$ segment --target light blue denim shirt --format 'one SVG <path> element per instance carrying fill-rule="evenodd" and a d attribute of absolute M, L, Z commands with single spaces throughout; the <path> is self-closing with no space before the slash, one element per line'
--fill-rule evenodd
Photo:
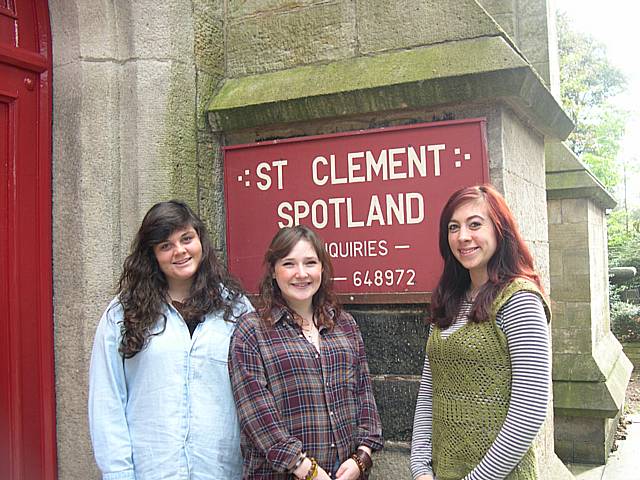
<path fill-rule="evenodd" d="M 118 351 L 123 310 L 118 300 L 114 298 L 101 318 L 95 337 L 90 367 L 89 420 L 95 458 L 105 480 L 164 480 L 234 480 L 242 477 L 239 424 L 236 414 L 227 367 L 229 342 L 236 323 L 223 321 L 222 311 L 210 314 L 197 327 L 191 339 L 186 323 L 173 306 L 167 305 L 165 312 L 167 318 L 165 331 L 152 337 L 147 347 L 132 358 L 124 360 Z M 243 297 L 242 302 L 234 307 L 234 314 L 253 310 L 251 304 Z M 162 331 L 162 322 L 158 322 L 156 332 Z"/>

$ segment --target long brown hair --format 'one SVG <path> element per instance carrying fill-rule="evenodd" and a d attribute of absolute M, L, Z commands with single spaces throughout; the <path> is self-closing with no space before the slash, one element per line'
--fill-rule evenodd
<path fill-rule="evenodd" d="M 341 308 L 333 290 L 333 269 L 330 257 L 326 251 L 323 241 L 312 229 L 304 225 L 299 225 L 294 227 L 286 227 L 279 230 L 273 238 L 264 256 L 264 262 L 265 271 L 260 284 L 260 293 L 261 305 L 259 310 L 263 320 L 269 324 L 273 323 L 271 312 L 273 307 L 281 307 L 289 309 L 274 276 L 276 262 L 289 254 L 299 241 L 306 240 L 311 244 L 322 266 L 322 276 L 320 285 L 312 300 L 313 311 L 318 327 L 324 326 L 332 329 L 334 322 L 328 310 L 334 310 L 336 318 Z"/>
<path fill-rule="evenodd" d="M 488 280 L 481 288 L 477 295 L 469 315 L 469 321 L 477 323 L 488 320 L 491 305 L 499 292 L 511 281 L 516 278 L 524 278 L 530 280 L 543 292 L 543 288 L 539 276 L 535 271 L 533 258 L 519 231 L 516 221 L 503 196 L 491 185 L 486 184 L 460 189 L 452 194 L 441 213 L 439 227 L 439 249 L 444 262 L 443 272 L 431 300 L 431 317 L 429 321 L 436 324 L 442 329 L 450 326 L 458 312 L 459 306 L 470 286 L 470 272 L 460 264 L 451 251 L 448 238 L 448 224 L 457 208 L 469 202 L 484 202 L 487 207 L 489 217 L 495 228 L 497 247 L 487 266 Z"/>
<path fill-rule="evenodd" d="M 168 283 L 158 264 L 153 250 L 154 246 L 166 240 L 176 230 L 191 227 L 197 232 L 202 246 L 202 258 L 191 285 L 190 296 L 185 302 L 184 314 L 190 318 L 198 318 L 217 310 L 223 310 L 223 318 L 228 321 L 234 321 L 233 306 L 239 299 L 243 291 L 238 282 L 229 275 L 218 260 L 204 224 L 185 203 L 177 200 L 156 203 L 146 214 L 133 242 L 130 255 L 125 259 L 122 273 L 119 281 L 118 296 L 124 311 L 124 318 L 122 326 L 122 336 L 119 352 L 126 358 L 131 358 L 146 347 L 151 336 L 162 333 L 166 325 L 165 309 L 167 301 Z M 155 333 L 157 322 L 162 322 L 162 328 Z"/>

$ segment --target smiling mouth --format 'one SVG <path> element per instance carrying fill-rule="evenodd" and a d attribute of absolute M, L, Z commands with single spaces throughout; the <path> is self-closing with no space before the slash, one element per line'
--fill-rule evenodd
<path fill-rule="evenodd" d="M 478 250 L 479 250 L 479 247 L 475 247 L 471 248 L 461 249 L 458 250 L 461 256 L 465 256 L 470 255 L 474 253 Z"/>
<path fill-rule="evenodd" d="M 189 257 L 185 259 L 179 261 L 173 262 L 173 264 L 179 266 L 184 265 L 189 262 L 192 258 L 193 257 Z"/>

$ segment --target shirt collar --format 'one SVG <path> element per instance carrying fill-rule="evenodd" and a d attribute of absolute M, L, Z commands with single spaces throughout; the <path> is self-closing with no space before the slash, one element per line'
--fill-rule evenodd
<path fill-rule="evenodd" d="M 274 306 L 271 311 L 271 316 L 274 325 L 282 321 L 286 321 L 291 324 L 295 324 L 292 313 L 287 307 L 281 306 Z M 332 307 L 326 307 L 325 312 L 335 320 L 336 313 L 336 309 Z M 319 329 L 322 330 L 327 327 L 323 326 Z"/>

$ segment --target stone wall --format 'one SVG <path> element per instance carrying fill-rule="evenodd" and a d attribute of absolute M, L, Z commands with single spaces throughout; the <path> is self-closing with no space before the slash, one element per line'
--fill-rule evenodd
<path fill-rule="evenodd" d="M 535 33 L 526 29 L 519 2 L 481 2 L 503 22 L 509 14 L 516 33 L 508 37 L 475 0 L 437 1 L 315 0 L 231 2 L 219 0 L 108 2 L 50 0 L 54 66 L 54 106 L 53 145 L 54 291 L 59 479 L 99 478 L 92 459 L 86 419 L 87 371 L 94 330 L 102 311 L 113 294 L 123 260 L 144 212 L 156 201 L 178 196 L 192 203 L 209 224 L 221 255 L 225 250 L 221 144 L 243 143 L 268 138 L 307 135 L 428 121 L 487 117 L 491 179 L 511 203 L 543 273 L 547 271 L 548 255 L 544 210 L 543 142 L 546 135 L 566 136 L 570 124 L 520 51 L 531 47 Z M 408 443 L 425 342 L 424 305 L 349 306 L 363 329 L 388 442 L 387 453 L 380 460 L 377 478 L 406 479 Z M 252 89 L 260 79 L 273 86 L 270 103 L 258 103 L 246 111 L 234 105 L 217 115 L 210 106 L 233 80 Z M 546 470 L 556 463 L 548 426 L 540 443 Z M 292 90 L 268 75 L 304 79 Z M 234 128 L 224 128 L 230 117 L 236 122 Z"/>
<path fill-rule="evenodd" d="M 53 60 L 53 271 L 58 453 L 59 479 L 66 480 L 98 478 L 90 445 L 87 422 L 87 374 L 94 332 L 102 311 L 113 296 L 123 260 L 142 217 L 150 205 L 162 199 L 180 196 L 207 213 L 214 211 L 212 204 L 220 198 L 220 183 L 213 182 L 217 146 L 206 133 L 205 117 L 202 112 L 212 85 L 220 81 L 223 70 L 222 55 L 221 2 L 204 1 L 157 1 L 112 2 L 50 0 L 49 5 L 52 30 Z M 222 217 L 219 206 L 214 216 L 220 225 Z M 200 189 L 199 177 L 206 184 Z"/>

